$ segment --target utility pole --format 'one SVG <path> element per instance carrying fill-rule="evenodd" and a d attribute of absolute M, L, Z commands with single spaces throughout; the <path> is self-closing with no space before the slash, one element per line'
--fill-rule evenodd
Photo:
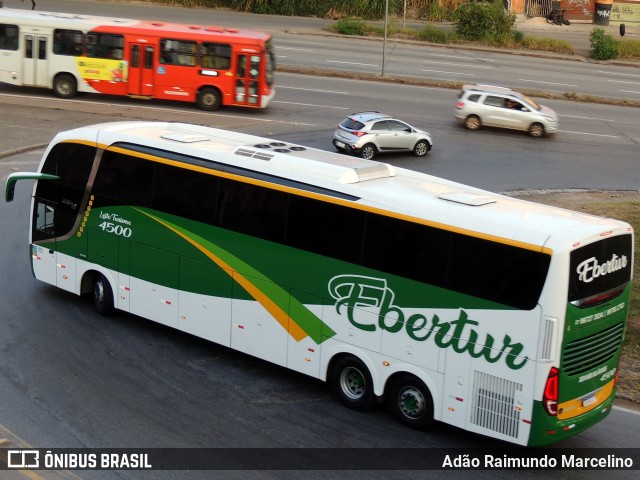
<path fill-rule="evenodd" d="M 382 58 L 382 65 L 381 76 L 384 76 L 386 58 L 385 58 L 387 38 L 388 26 L 388 16 L 389 0 L 386 0 L 385 4 L 385 8 L 384 31 L 383 49 Z"/>

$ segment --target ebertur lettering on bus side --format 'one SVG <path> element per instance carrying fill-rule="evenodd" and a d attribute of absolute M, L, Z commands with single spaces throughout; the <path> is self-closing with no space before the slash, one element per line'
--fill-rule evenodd
<path fill-rule="evenodd" d="M 576 269 L 580 281 L 587 283 L 589 283 L 596 278 L 627 268 L 628 262 L 627 256 L 623 255 L 619 257 L 615 254 L 613 254 L 611 259 L 601 264 L 598 261 L 596 257 L 592 257 L 580 263 Z"/>
<path fill-rule="evenodd" d="M 438 348 L 450 348 L 459 353 L 466 353 L 474 358 L 483 358 L 490 363 L 495 363 L 504 356 L 505 365 L 514 370 L 522 368 L 529 358 L 522 355 L 525 346 L 521 343 L 514 343 L 509 335 L 504 335 L 501 346 L 494 346 L 495 338 L 491 335 L 486 333 L 484 341 L 480 341 L 478 332 L 472 328 L 480 324 L 469 318 L 465 310 L 460 310 L 458 318 L 448 322 L 442 321 L 436 314 L 429 320 L 425 315 L 418 313 L 407 315 L 400 306 L 394 305 L 395 294 L 387 285 L 386 279 L 347 274 L 334 277 L 329 281 L 328 288 L 330 294 L 336 301 L 335 307 L 338 314 L 342 316 L 344 307 L 349 322 L 358 329 L 372 332 L 379 328 L 390 333 L 397 333 L 404 329 L 407 335 L 415 341 L 426 341 L 433 337 L 433 341 Z M 357 307 L 377 308 L 378 323 L 365 323 L 356 318 Z"/>

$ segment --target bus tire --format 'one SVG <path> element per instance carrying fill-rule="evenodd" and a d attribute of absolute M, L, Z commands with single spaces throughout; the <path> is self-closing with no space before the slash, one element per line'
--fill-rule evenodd
<path fill-rule="evenodd" d="M 219 109 L 221 105 L 221 97 L 220 93 L 217 89 L 210 87 L 206 87 L 201 89 L 198 93 L 196 102 L 198 107 L 199 108 L 204 111 L 214 111 Z"/>
<path fill-rule="evenodd" d="M 65 73 L 57 75 L 54 79 L 53 86 L 53 90 L 55 95 L 60 98 L 67 99 L 76 96 L 77 92 L 77 82 L 74 76 L 70 74 Z"/>
<path fill-rule="evenodd" d="M 432 426 L 434 422 L 434 412 L 433 401 L 429 390 L 423 382 L 413 375 L 405 374 L 395 380 L 390 389 L 390 393 L 388 397 L 388 403 L 395 417 L 403 424 L 411 428 L 418 430 L 425 430 Z"/>
<path fill-rule="evenodd" d="M 114 310 L 114 303 L 113 292 L 107 279 L 101 273 L 96 273 L 94 278 L 93 287 L 93 301 L 96 311 L 100 314 L 104 316 L 110 315 Z"/>
<path fill-rule="evenodd" d="M 373 404 L 375 399 L 372 377 L 364 362 L 357 358 L 352 356 L 346 356 L 337 360 L 331 369 L 330 380 L 331 388 L 335 396 L 341 403 L 349 408 L 357 410 L 365 410 Z"/>

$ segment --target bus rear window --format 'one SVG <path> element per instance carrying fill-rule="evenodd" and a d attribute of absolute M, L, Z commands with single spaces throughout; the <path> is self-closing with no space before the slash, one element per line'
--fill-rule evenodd
<path fill-rule="evenodd" d="M 632 271 L 632 234 L 627 234 L 608 238 L 582 247 L 571 252 L 570 269 L 569 302 L 575 301 L 598 295 L 624 285 L 630 280 Z"/>

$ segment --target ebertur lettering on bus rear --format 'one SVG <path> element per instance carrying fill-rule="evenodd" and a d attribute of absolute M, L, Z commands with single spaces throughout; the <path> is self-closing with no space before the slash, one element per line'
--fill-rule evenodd
<path fill-rule="evenodd" d="M 623 254 L 620 258 L 614 253 L 611 259 L 601 264 L 598 261 L 596 257 L 592 257 L 582 262 L 578 265 L 576 270 L 579 276 L 579 278 L 582 282 L 589 283 L 595 278 L 609 274 L 626 268 L 628 261 L 627 257 Z"/>

